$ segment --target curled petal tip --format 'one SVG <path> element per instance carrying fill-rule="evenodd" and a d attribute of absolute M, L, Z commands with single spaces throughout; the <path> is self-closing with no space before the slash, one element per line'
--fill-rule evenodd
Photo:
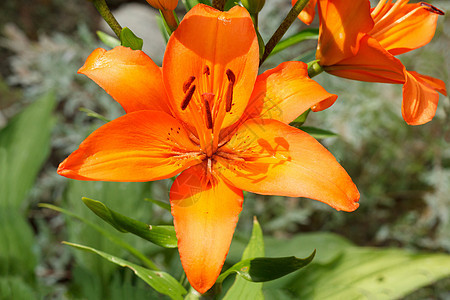
<path fill-rule="evenodd" d="M 423 8 L 424 6 L 426 10 L 432 13 L 434 13 L 440 15 L 445 15 L 444 11 L 443 11 L 432 5 L 428 3 L 422 2 L 420 2 L 420 4 Z"/>
<path fill-rule="evenodd" d="M 86 60 L 85 64 L 76 72 L 79 74 L 85 74 L 86 72 L 87 71 L 93 68 L 93 65 L 95 65 L 95 63 L 100 57 L 104 55 L 105 52 L 107 52 L 105 49 L 101 48 L 97 48 L 90 54 Z"/>

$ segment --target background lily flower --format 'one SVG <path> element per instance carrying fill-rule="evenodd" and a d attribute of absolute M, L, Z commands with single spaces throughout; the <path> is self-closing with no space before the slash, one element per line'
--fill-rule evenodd
<path fill-rule="evenodd" d="M 150 5 L 157 9 L 162 10 L 168 10 L 172 11 L 177 7 L 178 1 L 179 0 L 146 0 Z"/>
<path fill-rule="evenodd" d="M 147 181 L 168 178 L 180 173 L 171 187 L 170 200 L 181 261 L 189 282 L 197 291 L 204 293 L 215 283 L 227 255 L 243 201 L 243 190 L 264 194 L 299 197 L 307 197 L 321 201 L 339 210 L 352 211 L 358 207 L 359 193 L 349 176 L 330 153 L 312 137 L 288 124 L 311 106 L 322 103 L 330 106 L 337 98 L 308 77 L 306 64 L 299 62 L 287 62 L 258 76 L 259 51 L 257 38 L 250 15 L 244 8 L 237 6 L 225 13 L 204 5 L 198 5 L 189 11 L 169 40 L 161 69 L 142 52 L 119 46 L 109 52 L 99 48 L 93 52 L 79 71 L 95 81 L 123 106 L 127 114 L 106 124 L 95 131 L 59 166 L 58 173 L 66 177 L 81 180 L 128 181 Z"/>
<path fill-rule="evenodd" d="M 444 82 L 438 79 L 406 70 L 402 63 L 393 56 L 416 49 L 428 43 L 432 38 L 435 32 L 438 15 L 443 14 L 440 10 L 426 3 L 407 4 L 409 0 L 399 0 L 394 3 L 390 0 L 383 0 L 374 8 L 370 9 L 370 2 L 366 0 L 349 1 L 319 0 L 318 4 L 320 21 L 320 28 L 319 41 L 316 56 L 324 70 L 333 75 L 356 80 L 387 83 L 403 84 L 402 116 L 409 125 L 418 125 L 426 123 L 434 117 L 439 99 L 439 92 L 446 96 L 446 90 Z"/>

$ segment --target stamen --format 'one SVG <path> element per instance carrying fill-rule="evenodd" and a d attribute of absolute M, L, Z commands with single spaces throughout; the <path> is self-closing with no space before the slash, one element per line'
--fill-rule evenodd
<path fill-rule="evenodd" d="M 227 69 L 226 74 L 229 81 L 226 94 L 226 112 L 230 112 L 232 107 L 233 95 L 233 89 L 235 81 L 235 74 L 229 69 Z"/>
<path fill-rule="evenodd" d="M 233 70 L 227 69 L 226 72 L 226 74 L 228 78 L 228 80 L 234 84 L 235 82 L 235 74 L 231 71 Z"/>
<path fill-rule="evenodd" d="M 183 87 L 183 92 L 186 93 L 190 87 L 192 83 L 196 78 L 195 76 L 190 76 L 192 77 L 188 77 L 190 78 L 184 82 Z"/>
<path fill-rule="evenodd" d="M 208 129 L 212 129 L 213 127 L 212 115 L 210 105 L 210 100 L 212 100 L 213 99 L 215 95 L 211 93 L 205 93 L 201 95 L 204 102 L 204 104 L 206 115 L 206 125 Z"/>
<path fill-rule="evenodd" d="M 432 5 L 428 4 L 429 3 L 420 2 L 420 5 L 424 7 L 425 7 L 426 10 L 432 13 L 438 14 L 439 15 L 443 15 L 445 14 L 444 11 L 441 10 L 437 8 Z"/>
<path fill-rule="evenodd" d="M 192 98 L 194 92 L 196 88 L 196 85 L 192 85 L 187 92 L 183 100 L 181 105 L 181 109 L 184 110 L 186 109 L 189 103 Z"/>
<path fill-rule="evenodd" d="M 210 69 L 206 64 L 203 71 L 203 74 L 206 74 L 208 77 L 210 74 Z"/>

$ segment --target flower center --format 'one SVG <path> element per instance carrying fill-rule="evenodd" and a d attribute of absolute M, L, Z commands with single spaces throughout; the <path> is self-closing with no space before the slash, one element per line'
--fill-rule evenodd
<path fill-rule="evenodd" d="M 184 98 L 181 102 L 181 110 L 186 111 L 190 114 L 195 130 L 194 136 L 198 139 L 201 150 L 208 158 L 212 157 L 219 147 L 219 141 L 220 133 L 226 114 L 232 114 L 233 100 L 233 92 L 236 79 L 236 75 L 231 69 L 227 69 L 222 75 L 224 79 L 221 85 L 213 88 L 214 81 L 212 77 L 210 66 L 205 65 L 199 77 L 191 76 L 183 83 Z"/>

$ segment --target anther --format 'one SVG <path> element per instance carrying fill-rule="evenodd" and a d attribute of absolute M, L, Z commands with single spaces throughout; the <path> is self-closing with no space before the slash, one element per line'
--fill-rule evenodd
<path fill-rule="evenodd" d="M 229 69 L 227 69 L 226 74 L 229 81 L 229 82 L 226 93 L 226 112 L 230 112 L 232 107 L 233 95 L 233 89 L 235 81 L 235 74 Z"/>
<path fill-rule="evenodd" d="M 213 127 L 212 115 L 210 105 L 210 100 L 212 100 L 213 99 L 215 95 L 211 93 L 206 93 L 202 94 L 202 97 L 204 104 L 206 115 L 206 125 L 208 129 L 212 129 Z"/>
<path fill-rule="evenodd" d="M 193 81 L 196 79 L 195 76 L 190 76 L 192 77 L 188 77 L 190 78 L 184 82 L 183 87 L 183 92 L 186 93 L 190 87 Z"/>
<path fill-rule="evenodd" d="M 444 11 L 441 10 L 437 8 L 432 5 L 428 4 L 429 3 L 420 2 L 420 5 L 425 7 L 426 10 L 433 13 L 440 15 L 444 15 L 445 14 Z"/>
<path fill-rule="evenodd" d="M 183 100 L 181 105 L 181 109 L 184 110 L 186 109 L 189 103 L 192 98 L 194 92 L 196 88 L 196 85 L 192 85 L 187 91 L 187 92 Z"/>
<path fill-rule="evenodd" d="M 227 76 L 229 81 L 234 84 L 235 82 L 235 75 L 232 70 L 228 69 L 226 70 L 226 74 Z"/>
<path fill-rule="evenodd" d="M 206 74 L 208 77 L 210 74 L 210 69 L 206 64 L 203 71 L 203 74 Z"/>

